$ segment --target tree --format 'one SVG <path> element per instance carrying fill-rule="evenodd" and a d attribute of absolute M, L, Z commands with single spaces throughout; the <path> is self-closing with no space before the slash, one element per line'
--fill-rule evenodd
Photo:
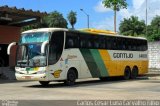
<path fill-rule="evenodd" d="M 160 16 L 157 15 L 156 18 L 155 16 L 151 22 L 151 26 L 150 24 L 147 29 L 149 30 L 147 30 L 148 34 L 147 32 L 147 37 L 149 41 L 156 41 L 160 40 Z"/>
<path fill-rule="evenodd" d="M 70 11 L 70 12 L 67 17 L 72 27 L 73 30 L 74 28 L 74 26 L 77 21 L 76 15 L 77 16 L 76 12 Z"/>
<path fill-rule="evenodd" d="M 56 11 L 55 11 L 51 13 L 50 13 L 48 17 L 46 17 L 46 20 L 49 27 L 54 27 L 67 28 L 68 23 L 67 23 L 66 19 L 64 19 L 63 15 Z"/>
<path fill-rule="evenodd" d="M 116 19 L 117 11 L 121 11 L 119 10 L 122 9 L 127 8 L 127 5 L 126 0 L 103 0 L 102 2 L 106 8 L 111 8 L 114 12 L 114 30 L 116 33 Z"/>
<path fill-rule="evenodd" d="M 68 23 L 67 22 L 65 18 L 64 18 L 62 14 L 56 11 L 53 12 L 52 12 L 47 16 L 44 17 L 40 20 L 42 21 L 35 24 L 29 25 L 22 28 L 22 31 L 29 30 L 30 29 L 41 28 L 56 27 L 63 28 L 67 28 Z"/>
<path fill-rule="evenodd" d="M 120 22 L 120 26 L 119 29 L 121 34 L 128 36 L 130 35 L 131 36 L 135 36 L 144 35 L 145 33 L 145 24 L 144 20 L 139 21 L 138 18 L 139 17 L 133 16 L 132 16 L 128 19 L 124 18 L 124 20 Z"/>

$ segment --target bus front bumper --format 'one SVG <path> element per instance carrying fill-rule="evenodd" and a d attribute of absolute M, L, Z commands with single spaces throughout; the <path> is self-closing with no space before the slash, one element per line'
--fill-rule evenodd
<path fill-rule="evenodd" d="M 48 81 L 46 74 L 33 74 L 35 75 L 31 74 L 33 75 L 25 74 L 20 74 L 16 73 L 15 75 L 17 80 L 24 80 L 37 81 Z"/>

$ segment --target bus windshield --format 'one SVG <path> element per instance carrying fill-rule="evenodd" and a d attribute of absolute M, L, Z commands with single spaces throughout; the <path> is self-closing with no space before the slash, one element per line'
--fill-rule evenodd
<path fill-rule="evenodd" d="M 33 33 L 28 33 L 22 34 L 20 42 L 21 44 L 26 43 L 32 43 L 43 42 L 49 40 L 49 33 L 45 32 L 35 32 Z"/>
<path fill-rule="evenodd" d="M 42 55 L 41 52 L 41 47 L 43 42 L 49 40 L 49 35 L 51 35 L 47 32 L 35 32 L 33 33 L 26 33 L 22 34 L 19 44 L 17 52 L 17 60 L 16 65 L 22 67 L 27 67 L 25 66 L 33 67 L 42 66 L 46 66 L 47 62 L 46 62 L 47 60 L 46 55 L 47 53 L 46 53 Z M 47 48 L 46 51 L 47 52 Z"/>
<path fill-rule="evenodd" d="M 44 66 L 46 65 L 46 55 L 41 55 L 41 44 L 43 43 L 38 43 L 36 44 L 26 44 L 20 45 L 18 46 L 17 55 L 17 66 L 24 67 L 29 66 L 29 67 Z"/>

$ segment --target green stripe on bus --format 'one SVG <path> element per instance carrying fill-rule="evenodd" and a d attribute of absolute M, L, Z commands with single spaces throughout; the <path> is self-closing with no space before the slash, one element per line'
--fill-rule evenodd
<path fill-rule="evenodd" d="M 90 49 L 92 55 L 94 59 L 94 60 L 96 63 L 101 74 L 101 77 L 105 77 L 108 76 L 108 72 L 103 61 L 101 56 L 98 50 L 99 49 Z"/>
<path fill-rule="evenodd" d="M 80 50 L 85 61 L 90 71 L 93 78 L 101 76 L 99 70 L 98 72 L 98 67 L 92 55 L 90 50 L 88 49 L 80 49 Z"/>

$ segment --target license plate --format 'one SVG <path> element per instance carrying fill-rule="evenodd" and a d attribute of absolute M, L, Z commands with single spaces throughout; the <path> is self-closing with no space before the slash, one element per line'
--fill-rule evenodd
<path fill-rule="evenodd" d="M 25 76 L 26 81 L 27 80 L 30 80 L 32 78 L 29 76 Z"/>

